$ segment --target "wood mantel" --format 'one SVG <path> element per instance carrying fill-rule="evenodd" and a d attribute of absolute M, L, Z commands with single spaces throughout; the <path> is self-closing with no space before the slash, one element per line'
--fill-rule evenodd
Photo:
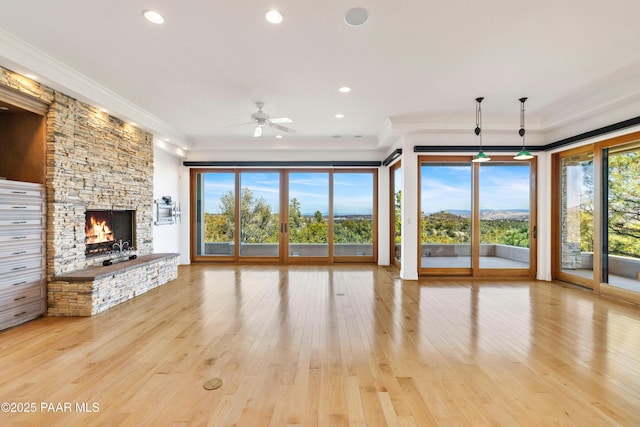
<path fill-rule="evenodd" d="M 176 253 L 157 253 L 159 254 L 143 255 L 131 260 L 114 264 L 107 266 L 98 266 L 54 276 L 53 281 L 81 282 L 100 279 L 112 275 L 118 275 L 137 268 L 167 259 L 167 258 L 180 256 Z"/>

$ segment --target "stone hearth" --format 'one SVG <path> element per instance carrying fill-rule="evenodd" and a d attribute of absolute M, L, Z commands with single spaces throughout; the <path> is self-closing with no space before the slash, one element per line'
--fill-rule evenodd
<path fill-rule="evenodd" d="M 139 257 L 129 261 L 107 266 L 99 266 L 57 276 L 49 283 L 48 292 L 48 314 L 55 316 L 92 316 L 177 278 L 177 270 L 179 254 L 154 254 Z"/>

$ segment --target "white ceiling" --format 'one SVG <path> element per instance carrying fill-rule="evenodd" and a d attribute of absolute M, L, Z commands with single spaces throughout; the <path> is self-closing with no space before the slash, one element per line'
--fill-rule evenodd
<path fill-rule="evenodd" d="M 518 134 L 520 97 L 527 96 L 527 129 L 544 132 L 640 99 L 640 2 L 636 0 L 508 0 L 398 1 L 378 0 L 310 2 L 302 0 L 238 1 L 112 0 L 100 3 L 83 0 L 7 0 L 0 2 L 0 64 L 15 71 L 38 73 L 41 82 L 108 109 L 113 115 L 130 120 L 177 145 L 199 150 L 232 143 L 236 147 L 255 145 L 252 126 L 224 127 L 248 121 L 257 100 L 266 102 L 265 111 L 274 117 L 287 116 L 297 133 L 275 141 L 276 129 L 267 129 L 261 143 L 317 147 L 340 139 L 340 147 L 385 149 L 398 132 L 439 132 L 462 129 L 473 137 L 475 98 L 482 95 L 485 126 Z M 343 22 L 346 9 L 359 6 L 369 9 L 369 22 L 352 28 Z M 274 6 L 284 14 L 284 23 L 275 26 L 264 21 L 264 11 Z M 143 9 L 155 9 L 167 19 L 163 25 L 150 24 L 141 17 Z M 336 90 L 346 84 L 354 90 L 343 95 Z"/>

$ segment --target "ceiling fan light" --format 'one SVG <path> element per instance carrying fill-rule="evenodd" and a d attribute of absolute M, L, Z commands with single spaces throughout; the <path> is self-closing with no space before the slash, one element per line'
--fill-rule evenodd
<path fill-rule="evenodd" d="M 283 16 L 279 11 L 275 9 L 270 9 L 272 10 L 268 10 L 265 14 L 265 17 L 268 22 L 274 24 L 280 24 L 283 20 Z"/>
<path fill-rule="evenodd" d="M 143 15 L 146 20 L 152 23 L 157 24 L 161 24 L 165 21 L 162 15 L 159 13 L 155 11 L 151 10 L 143 10 Z"/>

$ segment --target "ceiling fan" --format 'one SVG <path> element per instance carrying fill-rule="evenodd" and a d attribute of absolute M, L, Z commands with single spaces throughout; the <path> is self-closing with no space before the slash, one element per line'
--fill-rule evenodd
<path fill-rule="evenodd" d="M 281 123 L 290 123 L 293 121 L 288 118 L 271 118 L 269 114 L 263 112 L 264 103 L 260 101 L 255 103 L 258 108 L 257 112 L 251 114 L 251 122 L 228 126 L 226 127 L 232 127 L 255 123 L 254 137 L 261 137 L 265 125 L 272 127 L 284 132 L 291 133 L 295 133 L 295 130 L 281 125 Z"/>

